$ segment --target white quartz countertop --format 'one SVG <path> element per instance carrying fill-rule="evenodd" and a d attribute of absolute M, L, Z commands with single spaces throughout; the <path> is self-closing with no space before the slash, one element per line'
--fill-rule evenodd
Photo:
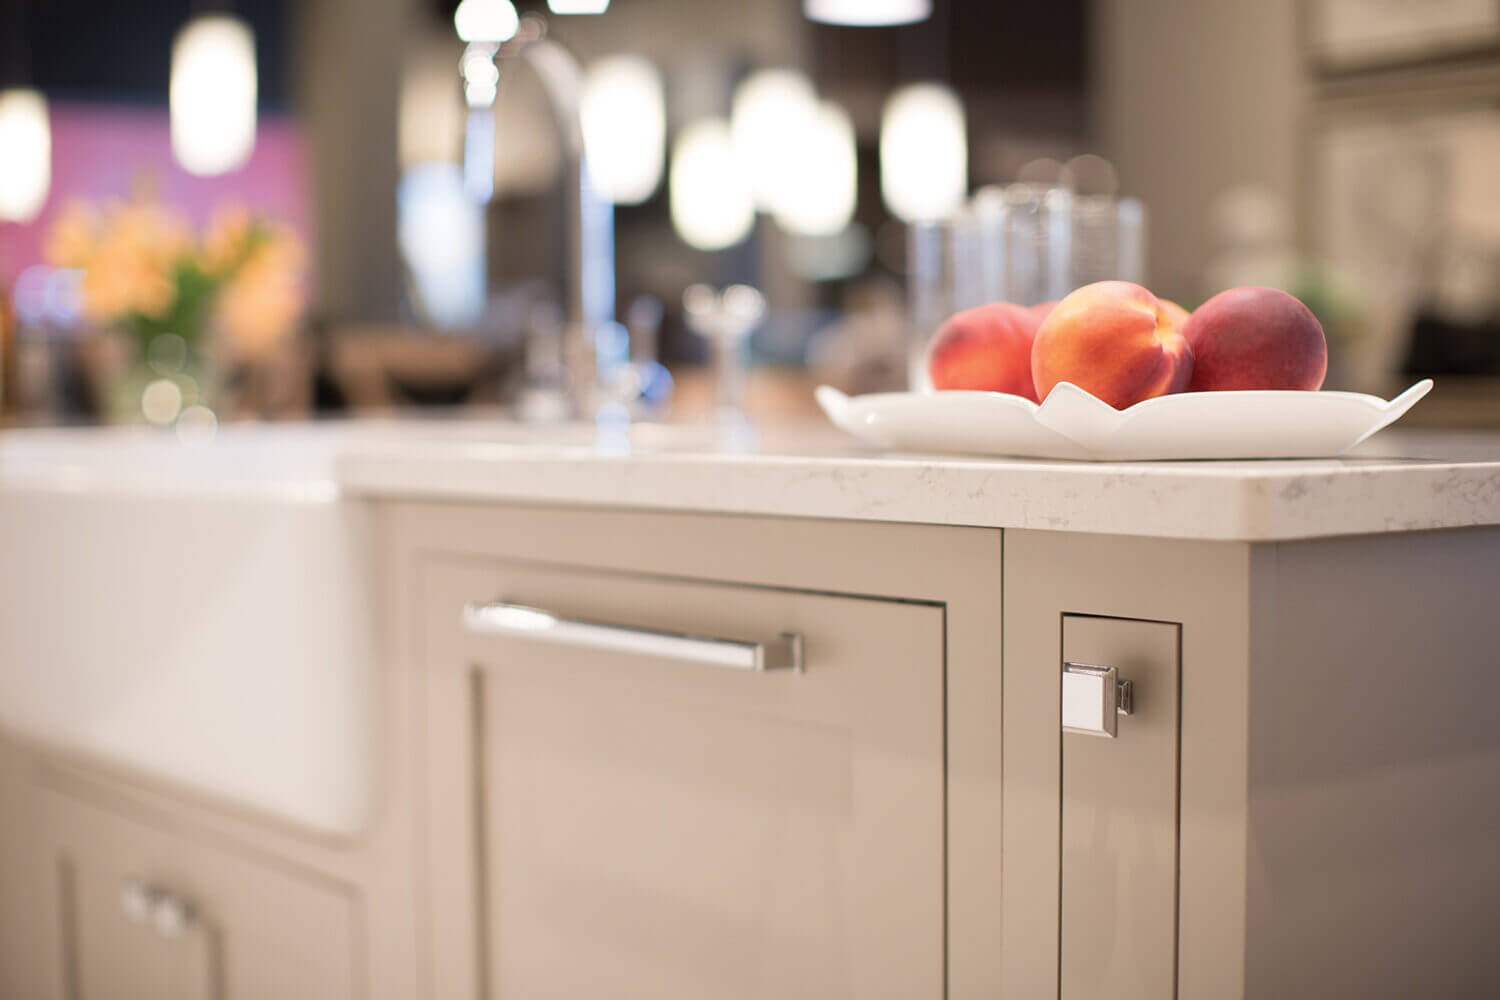
<path fill-rule="evenodd" d="M 768 432 L 754 452 L 734 453 L 716 449 L 705 431 L 644 426 L 634 429 L 629 445 L 601 445 L 585 427 L 533 433 L 514 425 L 474 423 L 409 425 L 393 435 L 359 434 L 335 459 L 340 488 L 352 495 L 458 501 L 529 502 L 592 506 L 1001 527 L 1217 540 L 1268 541 L 1500 524 L 1500 435 L 1385 432 L 1341 460 L 1096 463 L 881 454 L 864 450 L 824 426 Z"/>

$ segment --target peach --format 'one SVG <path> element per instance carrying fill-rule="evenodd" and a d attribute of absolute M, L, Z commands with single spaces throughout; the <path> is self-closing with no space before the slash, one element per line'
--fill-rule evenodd
<path fill-rule="evenodd" d="M 1147 288 L 1125 281 L 1102 281 L 1079 288 L 1062 299 L 1041 324 L 1033 345 L 1032 369 L 1037 398 L 1042 401 L 1059 381 L 1069 381 L 1120 410 L 1148 398 L 1184 390 L 1192 373 L 1193 355 L 1179 328 L 1188 316 L 1178 305 L 1156 298 Z"/>
<path fill-rule="evenodd" d="M 1195 360 L 1189 391 L 1256 389 L 1318 390 L 1321 386 L 1327 371 L 1327 345 L 1323 328 L 1312 312 L 1299 299 L 1279 290 L 1256 287 L 1241 287 L 1218 293 L 1195 310 L 1183 330 Z"/>
<path fill-rule="evenodd" d="M 998 391 L 1022 396 L 1036 401 L 1031 374 L 1032 342 L 1041 319 L 1032 310 L 1001 301 L 955 314 L 938 330 L 929 347 L 927 358 L 928 371 L 933 387 L 940 390 L 957 389 Z"/>

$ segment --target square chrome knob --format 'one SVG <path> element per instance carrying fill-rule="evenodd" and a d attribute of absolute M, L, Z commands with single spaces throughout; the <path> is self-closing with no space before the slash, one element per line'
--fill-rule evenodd
<path fill-rule="evenodd" d="M 1062 674 L 1062 728 L 1064 732 L 1110 738 L 1116 738 L 1118 716 L 1131 714 L 1133 693 L 1131 681 L 1118 679 L 1116 668 L 1074 663 L 1064 663 Z"/>

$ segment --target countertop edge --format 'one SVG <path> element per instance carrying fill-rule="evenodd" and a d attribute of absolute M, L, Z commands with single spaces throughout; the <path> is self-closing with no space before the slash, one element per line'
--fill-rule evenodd
<path fill-rule="evenodd" d="M 589 456 L 585 461 L 511 454 L 490 459 L 447 454 L 350 453 L 338 458 L 337 477 L 345 496 L 446 502 L 507 502 L 1060 531 L 1230 542 L 1271 542 L 1500 524 L 1500 464 L 1458 464 L 1320 472 L 1270 473 L 1256 476 L 1141 474 L 1116 468 L 1090 470 L 1085 479 L 1075 467 L 1046 465 L 1025 468 L 919 460 L 874 462 L 810 457 L 715 458 L 710 465 L 686 455 Z"/>

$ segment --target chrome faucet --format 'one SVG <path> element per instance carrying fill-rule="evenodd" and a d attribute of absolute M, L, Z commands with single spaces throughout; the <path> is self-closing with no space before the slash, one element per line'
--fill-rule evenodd
<path fill-rule="evenodd" d="M 528 358 L 529 373 L 554 368 L 559 386 L 528 386 L 528 391 L 561 392 L 558 409 L 571 418 L 590 417 L 602 373 L 596 366 L 596 339 L 614 320 L 615 280 L 613 205 L 599 196 L 590 183 L 580 112 L 584 76 L 579 62 L 565 47 L 546 37 L 545 21 L 528 15 L 514 38 L 499 47 L 500 87 L 505 87 L 506 66 L 529 65 L 537 76 L 547 97 L 564 153 L 561 186 L 568 226 L 565 234 L 567 262 L 563 291 L 563 326 L 560 337 L 528 337 L 528 356 L 534 351 L 556 352 L 556 357 Z"/>

